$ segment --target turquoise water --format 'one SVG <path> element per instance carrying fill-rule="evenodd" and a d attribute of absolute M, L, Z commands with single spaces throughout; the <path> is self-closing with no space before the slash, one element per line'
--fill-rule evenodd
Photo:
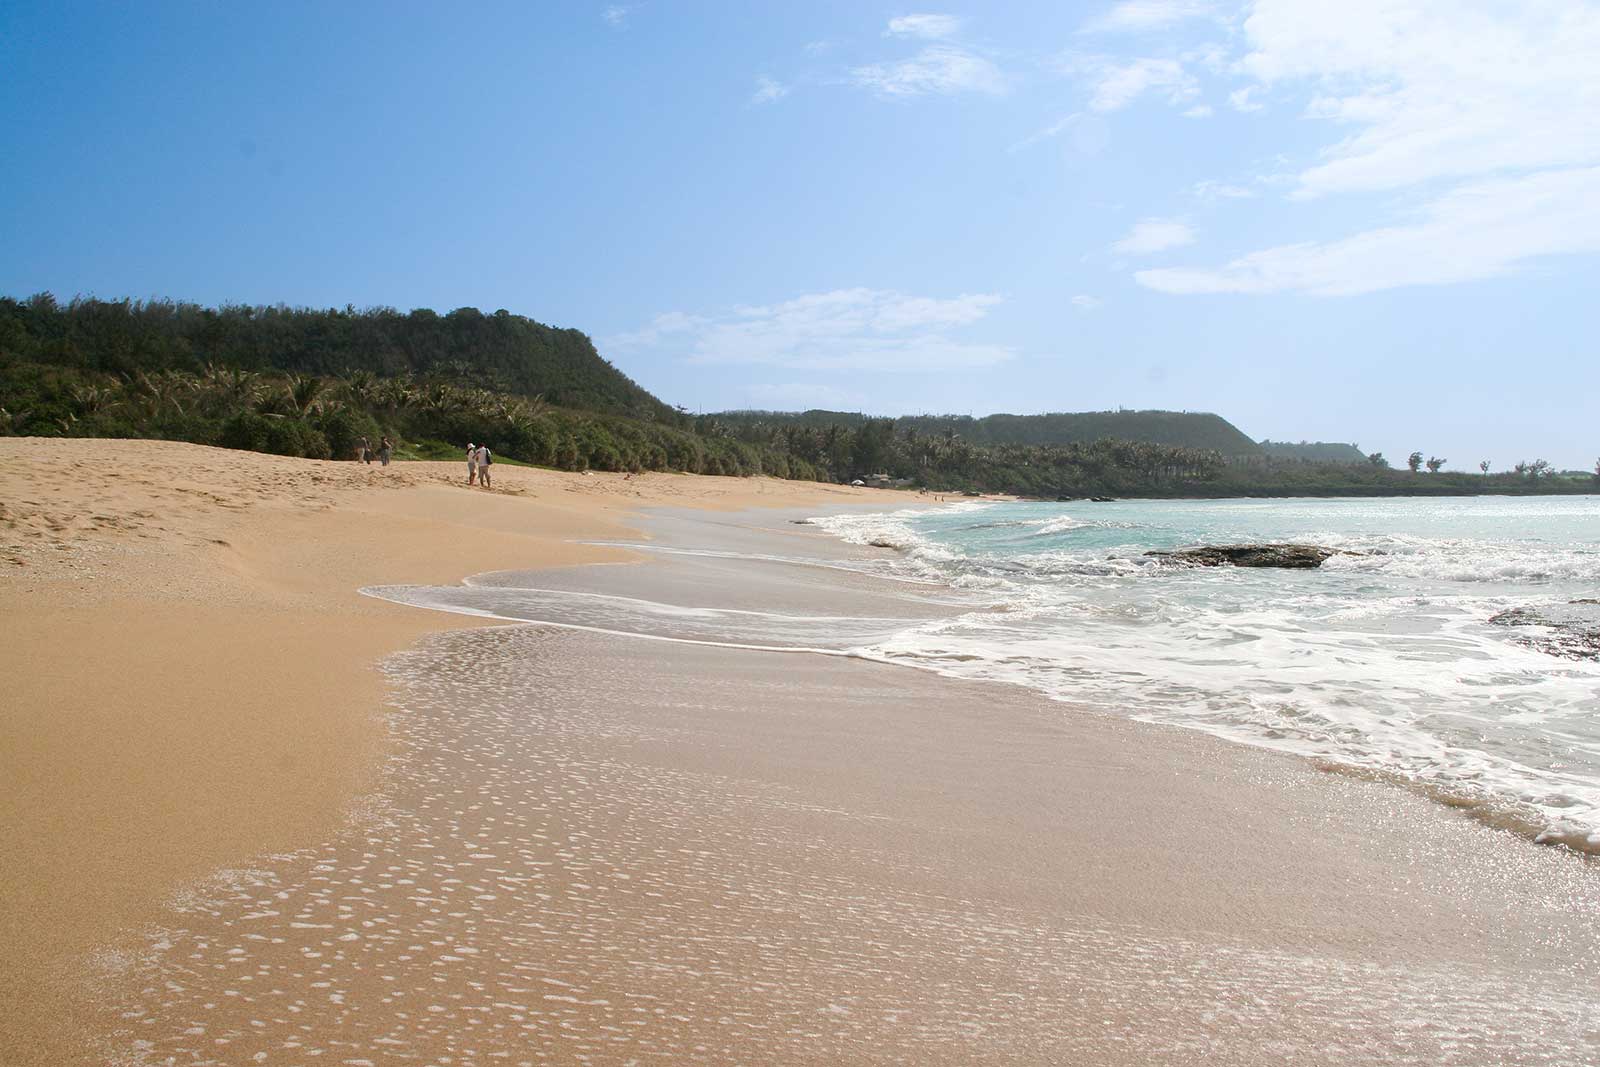
<path fill-rule="evenodd" d="M 955 508 L 819 518 L 819 525 L 849 542 L 895 544 L 898 555 L 873 563 L 886 574 L 948 585 L 971 610 L 907 627 L 852 649 L 853 653 L 959 676 L 1012 682 L 1067 700 L 1408 780 L 1586 850 L 1600 850 L 1600 662 L 1559 657 L 1529 642 L 1547 630 L 1491 624 L 1498 612 L 1600 596 L 1600 497 L 961 504 Z M 1158 564 L 1143 553 L 1194 544 L 1298 540 L 1350 551 L 1313 570 L 1172 567 Z"/>

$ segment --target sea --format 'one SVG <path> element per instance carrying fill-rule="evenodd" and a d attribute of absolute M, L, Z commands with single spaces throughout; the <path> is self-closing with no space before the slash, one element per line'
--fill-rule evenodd
<path fill-rule="evenodd" d="M 657 639 L 873 660 L 960 678 L 1028 687 L 1060 703 L 1061 715 L 1109 713 L 1313 759 L 1328 770 L 1392 781 L 1541 841 L 1600 855 L 1600 660 L 1593 659 L 1600 621 L 1600 496 L 1550 497 L 1171 500 L 1041 502 L 977 501 L 796 517 L 653 516 L 654 538 L 625 545 L 658 560 L 649 568 L 607 566 L 480 575 L 459 586 L 370 588 L 374 595 L 430 608 Z M 1316 569 L 1180 566 L 1147 554 L 1193 545 L 1305 542 L 1337 551 Z"/>
<path fill-rule="evenodd" d="M 1064 701 L 1311 758 L 1329 767 L 1401 782 L 1546 841 L 1600 853 L 1600 667 L 1571 636 L 1600 629 L 1600 497 L 1527 497 L 964 503 L 952 507 L 819 517 L 815 523 L 846 542 L 894 546 L 894 554 L 870 564 L 890 575 L 947 586 L 970 599 L 971 610 L 914 625 L 852 650 L 857 655 L 961 677 L 1015 683 Z M 1260 542 L 1311 543 L 1340 551 L 1316 569 L 1173 566 L 1145 553 L 1193 546 Z"/>

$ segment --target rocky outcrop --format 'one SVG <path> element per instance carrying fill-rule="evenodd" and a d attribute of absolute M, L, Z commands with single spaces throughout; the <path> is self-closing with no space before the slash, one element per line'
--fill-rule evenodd
<path fill-rule="evenodd" d="M 1170 551 L 1151 551 L 1144 554 L 1165 563 L 1209 567 L 1228 565 L 1243 567 L 1306 569 L 1320 567 L 1326 559 L 1341 553 L 1337 550 L 1314 545 L 1281 543 L 1201 546 Z"/>
<path fill-rule="evenodd" d="M 1517 640 L 1526 646 L 1551 655 L 1572 659 L 1600 659 L 1600 599 L 1579 599 L 1567 603 L 1515 608 L 1500 612 L 1489 619 L 1491 624 L 1518 628 Z"/>

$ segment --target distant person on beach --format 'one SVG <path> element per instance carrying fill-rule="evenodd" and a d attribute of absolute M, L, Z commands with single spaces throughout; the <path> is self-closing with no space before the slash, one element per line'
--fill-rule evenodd
<path fill-rule="evenodd" d="M 370 447 L 370 440 L 365 436 L 361 436 L 358 440 L 356 450 L 356 457 L 358 461 L 370 464 L 371 460 Z"/>
<path fill-rule="evenodd" d="M 490 466 L 493 461 L 490 449 L 486 445 L 479 447 L 476 454 L 479 483 L 483 488 L 491 488 Z"/>
<path fill-rule="evenodd" d="M 479 465 L 478 448 L 470 441 L 466 450 L 466 458 L 468 473 L 467 483 L 470 487 L 476 482 Z"/>
<path fill-rule="evenodd" d="M 387 436 L 383 436 L 380 440 L 378 454 L 381 465 L 386 466 L 389 464 L 392 451 L 392 445 Z"/>

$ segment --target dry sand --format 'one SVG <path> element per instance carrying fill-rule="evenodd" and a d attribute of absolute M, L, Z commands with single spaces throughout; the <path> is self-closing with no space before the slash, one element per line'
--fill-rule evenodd
<path fill-rule="evenodd" d="M 415 611 L 358 595 L 363 585 L 388 582 L 446 582 L 485 570 L 629 558 L 618 550 L 573 544 L 572 539 L 622 537 L 630 510 L 662 504 L 727 509 L 883 498 L 872 491 L 761 479 L 562 473 L 496 464 L 494 492 L 465 487 L 465 463 L 372 464 L 305 461 L 167 442 L 0 438 L 0 613 L 7 625 L 0 651 L 0 1001 L 0 1063 L 70 1064 L 80 1005 L 61 995 L 61 972 L 90 947 L 156 917 L 173 890 L 227 864 L 325 839 L 337 829 L 351 801 L 372 785 L 386 743 L 379 716 L 386 689 L 373 664 L 427 632 L 470 624 L 468 619 Z"/>
<path fill-rule="evenodd" d="M 1593 975 L 1600 972 L 1600 880 L 1592 862 L 1485 827 L 1414 794 L 1216 740 L 1050 703 L 1026 691 L 839 658 L 657 642 L 531 625 L 490 627 L 356 597 L 359 584 L 450 581 L 468 572 L 609 558 L 566 537 L 618 537 L 627 509 L 644 504 L 825 504 L 885 498 L 789 484 L 652 477 L 640 482 L 504 470 L 505 496 L 467 495 L 454 464 L 372 470 L 145 443 L 0 441 L 8 579 L 5 677 L 6 937 L 23 950 L 5 961 L 6 1064 L 543 1063 L 1592 1064 L 1600 1050 Z M 844 571 L 793 582 L 779 551 L 742 582 L 729 559 L 538 575 L 540 586 L 594 585 L 661 603 L 737 603 L 754 588 L 784 611 L 847 616 L 893 594 Z M 759 556 L 760 532 L 742 517 L 684 530 L 671 536 L 729 538 Z M 386 663 L 398 708 L 381 735 L 374 714 L 384 694 L 371 660 L 418 638 Z M 95 482 L 58 491 L 48 478 L 65 457 Z M 816 534 L 778 521 L 782 547 Z M 353 822 L 345 806 L 367 788 L 376 795 Z"/>

